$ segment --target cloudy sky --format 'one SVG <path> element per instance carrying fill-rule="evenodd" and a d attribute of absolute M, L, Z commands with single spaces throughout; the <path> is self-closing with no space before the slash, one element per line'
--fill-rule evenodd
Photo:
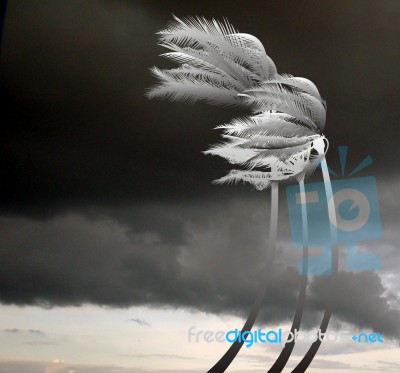
<path fill-rule="evenodd" d="M 346 247 L 341 247 L 338 286 L 330 296 L 336 307 L 329 331 L 348 331 L 350 336 L 361 331 L 383 333 L 384 344 L 356 344 L 349 338 L 324 342 L 309 372 L 400 371 L 399 208 L 399 119 L 400 4 L 397 0 L 307 1 L 201 1 L 197 2 L 133 0 L 9 0 L 1 49 L 0 224 L 0 372 L 67 373 L 204 372 L 213 365 L 228 347 L 222 342 L 188 341 L 188 329 L 222 331 L 241 327 L 257 291 L 258 281 L 265 265 L 269 215 L 269 191 L 259 192 L 243 186 L 215 186 L 210 183 L 230 169 L 224 161 L 200 153 L 220 138 L 214 127 L 244 113 L 238 110 L 214 107 L 205 104 L 185 105 L 144 99 L 145 89 L 155 83 L 148 68 L 171 66 L 161 55 L 155 33 L 175 16 L 198 15 L 220 19 L 227 17 L 239 31 L 258 36 L 280 72 L 308 78 L 315 82 L 329 106 L 325 134 L 331 142 L 327 159 L 333 170 L 340 171 L 337 146 L 349 145 L 345 177 L 369 154 L 375 163 L 353 176 L 376 176 L 383 236 L 359 243 L 361 249 L 380 256 L 380 270 L 350 272 L 346 265 Z M 278 243 L 279 251 L 266 301 L 259 317 L 259 327 L 289 329 L 297 298 L 299 275 L 295 267 L 302 253 L 291 244 L 287 204 L 283 185 L 281 189 Z M 230 368 L 231 372 L 265 372 L 280 352 L 280 346 L 256 345 L 249 349 L 244 348 Z M 303 324 L 306 331 L 315 331 L 320 321 L 327 292 L 327 277 L 314 276 L 310 281 Z M 306 342 L 297 345 L 288 367 L 293 367 L 308 347 Z"/>

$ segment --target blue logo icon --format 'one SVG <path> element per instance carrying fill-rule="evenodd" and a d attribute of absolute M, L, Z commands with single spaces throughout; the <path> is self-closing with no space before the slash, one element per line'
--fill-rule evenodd
<path fill-rule="evenodd" d="M 379 238 L 382 234 L 376 180 L 373 176 L 356 178 L 345 178 L 332 181 L 333 198 L 327 201 L 323 182 L 305 184 L 305 194 L 308 224 L 308 238 L 310 247 L 318 247 L 321 251 L 321 256 L 312 256 L 308 258 L 308 273 L 316 275 L 327 274 L 331 273 L 331 244 L 330 229 L 333 224 L 337 230 L 337 243 L 347 245 L 347 268 L 354 271 L 359 270 L 378 269 L 380 265 L 380 258 L 375 254 L 357 250 L 359 242 Z M 303 238 L 302 233 L 301 204 L 299 185 L 290 185 L 286 190 L 288 204 L 292 241 L 295 247 L 302 247 Z M 347 147 L 339 147 L 339 153 L 342 166 L 342 176 L 344 173 L 347 151 Z M 328 204 L 334 204 L 336 212 L 336 222 L 332 221 L 328 213 Z M 373 162 L 368 156 L 350 175 L 366 167 Z M 302 262 L 298 267 L 302 269 Z M 332 174 L 337 176 L 331 169 Z"/>

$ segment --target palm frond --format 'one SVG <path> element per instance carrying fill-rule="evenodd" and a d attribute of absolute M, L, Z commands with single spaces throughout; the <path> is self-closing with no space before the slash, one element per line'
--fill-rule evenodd
<path fill-rule="evenodd" d="M 239 33 L 227 20 L 220 22 L 214 19 L 208 20 L 202 17 L 188 17 L 182 20 L 174 16 L 174 21 L 170 22 L 167 28 L 159 32 L 161 43 L 166 42 L 181 47 L 189 47 L 207 52 L 212 56 L 217 58 L 216 63 L 230 74 L 244 83 L 249 87 L 254 85 L 253 78 L 256 82 L 262 81 L 271 76 L 276 69 L 272 61 L 268 58 L 260 41 L 252 35 L 243 34 Z M 255 74 L 250 80 L 242 74 L 246 70 Z"/>
<path fill-rule="evenodd" d="M 228 21 L 221 22 L 200 17 L 189 17 L 182 20 L 174 16 L 174 20 L 166 28 L 158 32 L 160 45 L 172 51 L 161 55 L 180 64 L 180 68 L 169 70 L 152 69 L 153 74 L 162 82 L 146 92 L 148 98 L 166 98 L 193 102 L 200 100 L 219 105 L 249 105 L 246 101 L 239 97 L 231 99 L 246 89 L 255 87 L 267 79 L 274 77 L 276 73 L 275 65 L 265 52 L 264 48 L 259 40 L 251 35 L 238 33 Z M 211 99 L 202 95 L 207 93 L 206 86 L 210 86 Z M 193 85 L 196 81 L 199 85 L 199 92 L 195 94 Z M 218 95 L 216 91 L 229 89 L 232 93 L 222 92 Z M 173 94 L 172 90 L 182 90 Z"/>
<path fill-rule="evenodd" d="M 152 74 L 164 82 L 184 82 L 188 79 L 192 81 L 198 81 L 201 83 L 208 83 L 213 86 L 224 87 L 232 91 L 239 89 L 236 81 L 227 79 L 214 71 L 208 71 L 185 64 L 179 68 L 167 70 L 161 70 L 155 67 L 151 68 Z"/>
<path fill-rule="evenodd" d="M 198 101 L 202 101 L 213 104 L 224 106 L 232 106 L 243 105 L 243 104 L 234 92 L 230 89 L 220 84 L 214 82 L 212 83 L 204 78 L 199 79 L 186 76 L 176 80 L 171 79 L 162 81 L 157 85 L 152 87 L 146 94 L 149 99 L 153 98 L 168 99 L 172 101 L 184 102 L 188 102 L 192 103 Z"/>
<path fill-rule="evenodd" d="M 284 74 L 278 75 L 278 74 L 263 83 L 272 83 L 283 84 L 299 90 L 312 96 L 319 100 L 325 102 L 321 97 L 319 92 L 317 88 L 313 82 L 305 78 L 299 77 L 295 77 L 289 74 Z"/>
<path fill-rule="evenodd" d="M 277 74 L 277 70 L 275 65 L 271 58 L 266 54 L 264 47 L 258 39 L 252 35 L 243 33 L 229 34 L 228 37 L 233 43 L 236 47 L 241 49 L 251 61 L 249 65 L 250 69 L 255 72 L 260 76 L 262 80 L 266 80 L 273 77 Z"/>
<path fill-rule="evenodd" d="M 232 82 L 238 87 L 236 92 L 241 92 L 246 89 L 246 85 L 242 83 L 242 81 L 237 79 L 233 77 L 220 67 L 213 65 L 218 63 L 218 59 L 213 58 L 210 54 L 202 50 L 196 50 L 192 48 L 180 48 L 176 46 L 169 48 L 174 50 L 174 52 L 170 52 L 164 53 L 161 56 L 169 59 L 181 64 L 196 67 L 204 70 L 209 72 L 213 72 L 222 76 L 228 81 Z"/>
<path fill-rule="evenodd" d="M 219 179 L 213 181 L 214 184 L 236 184 L 241 181 L 246 183 L 246 182 L 251 184 L 258 190 L 263 190 L 268 188 L 271 184 L 271 176 L 269 173 L 258 171 L 235 170 L 231 170 L 227 175 Z"/>
<path fill-rule="evenodd" d="M 251 138 L 255 135 L 263 135 L 280 136 L 288 138 L 295 137 L 311 136 L 315 134 L 315 132 L 310 130 L 301 122 L 295 120 L 295 118 L 287 114 L 281 113 L 276 113 L 266 112 L 259 115 L 234 119 L 229 123 L 218 126 L 215 129 L 222 129 L 225 134 L 233 135 L 245 138 Z"/>
<path fill-rule="evenodd" d="M 279 160 L 286 167 L 292 168 L 293 165 L 297 171 L 302 171 L 307 165 L 306 163 L 300 160 L 305 160 L 302 154 L 308 154 L 311 148 L 309 143 L 303 145 L 278 149 L 272 149 L 260 150 L 258 154 L 252 158 L 248 159 L 246 163 L 244 164 L 248 169 L 252 169 L 260 167 L 269 167 L 270 163 L 269 160 L 272 157 Z"/>
<path fill-rule="evenodd" d="M 303 78 L 294 78 L 286 76 L 278 76 L 273 79 L 264 82 L 256 87 L 249 89 L 244 92 L 243 96 L 253 104 L 258 111 L 274 110 L 284 112 L 293 116 L 308 125 L 312 122 L 310 129 L 313 129 L 322 132 L 324 128 L 326 119 L 326 113 L 325 104 L 319 95 L 319 93 L 314 84 L 308 80 Z"/>
<path fill-rule="evenodd" d="M 266 136 L 257 134 L 257 135 L 244 142 L 239 145 L 241 148 L 264 149 L 274 150 L 281 149 L 285 149 L 300 146 L 310 142 L 310 137 L 294 137 L 288 138 L 280 136 L 274 136 L 268 135 Z"/>
<path fill-rule="evenodd" d="M 229 143 L 223 143 L 214 146 L 208 150 L 203 152 L 204 154 L 209 155 L 219 156 L 225 159 L 232 164 L 242 164 L 246 162 L 257 155 L 257 151 L 252 149 L 238 148 Z"/>
<path fill-rule="evenodd" d="M 310 95 L 303 93 L 295 92 L 291 92 L 279 85 L 264 84 L 261 86 L 250 90 L 246 90 L 243 96 L 246 101 L 247 99 L 255 111 L 260 111 L 273 110 L 289 114 L 306 125 L 310 129 L 316 132 L 320 132 L 325 123 L 325 118 L 326 114 L 323 106 L 321 102 Z"/>

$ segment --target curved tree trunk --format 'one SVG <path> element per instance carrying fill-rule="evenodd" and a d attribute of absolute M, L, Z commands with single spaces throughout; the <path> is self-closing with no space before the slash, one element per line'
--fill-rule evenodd
<path fill-rule="evenodd" d="M 300 329 L 306 295 L 307 283 L 308 259 L 308 228 L 307 211 L 305 190 L 304 183 L 304 179 L 299 181 L 301 205 L 302 221 L 302 239 L 303 249 L 302 256 L 303 260 L 302 265 L 302 273 L 297 304 L 291 328 L 292 335 Z M 270 369 L 269 368 L 268 373 L 277 373 L 282 371 L 291 355 L 295 344 L 295 337 L 293 340 L 285 343 L 285 345 L 277 359 Z"/>

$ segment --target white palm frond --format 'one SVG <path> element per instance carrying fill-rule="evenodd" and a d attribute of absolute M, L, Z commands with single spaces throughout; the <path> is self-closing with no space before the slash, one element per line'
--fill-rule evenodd
<path fill-rule="evenodd" d="M 275 65 L 271 58 L 267 55 L 263 46 L 261 42 L 257 38 L 252 35 L 243 33 L 238 33 L 234 34 L 229 34 L 228 37 L 237 47 L 242 50 L 251 62 L 249 65 L 250 70 L 256 73 L 260 77 L 262 81 L 273 77 L 277 74 L 277 70 Z"/>
<path fill-rule="evenodd" d="M 218 184 L 236 184 L 241 181 L 246 182 L 251 184 L 258 190 L 263 190 L 268 188 L 271 184 L 271 175 L 267 172 L 256 171 L 236 170 L 231 170 L 227 175 L 219 179 L 213 181 L 213 183 Z"/>
<path fill-rule="evenodd" d="M 148 93 L 148 97 L 154 98 L 169 99 L 172 101 L 187 102 L 193 103 L 197 101 L 202 101 L 213 104 L 224 106 L 231 106 L 240 105 L 241 103 L 236 94 L 230 89 L 225 87 L 221 84 L 212 84 L 205 79 L 195 79 L 190 77 L 186 77 L 179 80 L 162 81 L 157 86 L 152 89 L 152 92 Z"/>
<path fill-rule="evenodd" d="M 233 119 L 230 123 L 217 126 L 216 129 L 223 129 L 225 134 L 233 135 L 245 138 L 250 138 L 255 135 L 265 135 L 280 136 L 288 138 L 294 137 L 311 136 L 316 133 L 305 127 L 303 123 L 296 122 L 295 118 L 287 114 L 281 113 L 276 113 L 266 112 L 256 116 Z"/>
<path fill-rule="evenodd" d="M 182 100 L 192 102 L 200 100 L 219 105 L 234 105 L 241 106 L 249 104 L 237 95 L 246 89 L 255 87 L 265 80 L 272 78 L 276 75 L 276 68 L 273 62 L 266 54 L 264 48 L 259 40 L 251 35 L 238 33 L 227 21 L 221 22 L 200 17 L 189 17 L 182 20 L 174 16 L 174 20 L 169 24 L 167 28 L 159 32 L 160 45 L 172 51 L 162 55 L 182 65 L 179 69 L 167 70 L 152 69 L 153 73 L 162 81 L 146 92 L 147 98 L 162 98 L 178 101 Z M 230 95 L 225 92 L 216 93 L 222 88 L 231 90 Z M 199 92 L 194 91 L 193 84 L 199 84 Z M 174 90 L 180 90 L 185 93 L 174 93 Z M 205 97 L 209 91 L 212 98 Z M 187 71 L 176 71 L 181 69 Z M 206 90 L 207 85 L 210 89 Z"/>
<path fill-rule="evenodd" d="M 199 101 L 203 101 L 211 104 L 223 106 L 246 106 L 248 105 L 241 97 L 237 95 L 238 83 L 233 81 L 231 77 L 227 78 L 216 73 L 205 70 L 194 71 L 196 68 L 189 69 L 186 65 L 179 69 L 165 70 L 161 70 L 154 67 L 150 70 L 160 81 L 146 92 L 146 96 L 150 99 L 156 98 L 163 99 L 168 99 L 172 101 L 185 102 L 193 103 Z"/>
<path fill-rule="evenodd" d="M 275 66 L 271 60 L 267 58 L 264 48 L 259 40 L 253 36 L 239 33 L 227 20 L 220 22 L 214 19 L 208 20 L 203 17 L 188 17 L 182 20 L 174 15 L 174 21 L 170 22 L 167 28 L 159 32 L 161 43 L 165 42 L 172 43 L 181 47 L 189 47 L 206 51 L 213 56 L 218 56 L 218 63 L 222 66 L 232 65 L 228 68 L 238 80 L 247 81 L 246 77 L 241 76 L 242 72 L 241 67 L 256 74 L 260 82 L 266 79 L 270 76 L 270 69 L 276 70 Z M 250 86 L 255 84 L 249 79 Z"/>
<path fill-rule="evenodd" d="M 174 52 L 167 52 L 160 55 L 161 56 L 171 60 L 180 64 L 188 64 L 192 66 L 201 68 L 207 71 L 212 71 L 228 77 L 229 76 L 224 70 L 219 67 L 212 64 L 212 60 L 209 54 L 203 50 L 197 50 L 189 47 L 181 48 L 173 44 L 169 43 L 159 44 L 173 51 Z M 237 79 L 233 79 L 240 84 L 242 84 Z"/>
<path fill-rule="evenodd" d="M 274 157 L 281 162 L 289 167 L 294 166 L 298 172 L 302 171 L 307 165 L 307 159 L 302 156 L 309 153 L 311 149 L 311 142 L 305 144 L 297 146 L 292 147 L 288 147 L 277 149 L 272 149 L 260 150 L 259 153 L 252 158 L 248 159 L 245 164 L 247 168 L 252 169 L 259 167 L 269 166 L 268 158 Z M 268 171 L 274 173 L 274 170 Z M 264 162 L 266 158 L 268 162 Z"/>
<path fill-rule="evenodd" d="M 238 148 L 233 145 L 229 143 L 224 143 L 215 146 L 202 153 L 209 155 L 214 155 L 219 156 L 225 159 L 232 164 L 242 164 L 246 162 L 257 155 L 257 151 L 253 149 Z"/>
<path fill-rule="evenodd" d="M 257 135 L 250 139 L 238 145 L 242 148 L 265 149 L 283 149 L 300 146 L 310 142 L 311 139 L 308 137 L 296 137 L 288 138 L 280 136 L 265 136 L 261 135 Z"/>
<path fill-rule="evenodd" d="M 241 83 L 244 89 L 253 86 L 262 79 L 246 67 L 246 65 L 241 64 L 231 59 L 227 56 L 221 56 L 221 54 L 211 50 L 203 49 L 197 49 L 190 47 L 180 47 L 170 42 L 164 42 L 159 45 L 174 51 L 172 52 L 165 53 L 160 56 L 176 60 L 176 56 L 172 53 L 185 53 L 192 57 L 202 58 L 207 63 L 222 71 L 227 75 L 232 77 L 236 80 Z"/>
<path fill-rule="evenodd" d="M 321 132 L 325 124 L 326 114 L 323 104 L 316 98 L 308 94 L 295 91 L 291 92 L 279 84 L 272 84 L 267 82 L 258 87 L 245 91 L 243 95 L 244 99 L 249 101 L 250 105 L 257 111 L 262 112 L 268 110 L 272 110 L 287 113 L 303 123 L 312 130 L 316 132 Z"/>
<path fill-rule="evenodd" d="M 289 74 L 283 74 L 279 75 L 278 74 L 264 83 L 272 83 L 283 84 L 302 91 L 311 95 L 321 101 L 325 103 L 326 102 L 322 99 L 318 90 L 314 83 L 307 79 L 299 77 L 295 77 Z"/>
<path fill-rule="evenodd" d="M 153 67 L 151 71 L 154 76 L 160 79 L 160 81 L 165 83 L 174 82 L 185 82 L 186 80 L 195 81 L 208 84 L 214 87 L 224 87 L 232 91 L 235 91 L 239 88 L 237 84 L 234 80 L 227 79 L 214 71 L 208 71 L 185 64 L 180 67 L 175 69 L 165 70 L 158 69 L 157 67 Z"/>
<path fill-rule="evenodd" d="M 189 47 L 183 48 L 177 47 L 179 46 L 172 45 L 166 47 L 175 51 L 161 54 L 161 56 L 183 65 L 187 65 L 200 68 L 206 71 L 210 71 L 220 75 L 229 81 L 232 82 L 239 87 L 237 92 L 241 92 L 246 89 L 246 84 L 229 74 L 218 64 L 219 58 L 212 57 L 209 53 L 202 50 L 197 50 Z M 166 44 L 161 44 L 162 46 L 166 46 Z"/>

